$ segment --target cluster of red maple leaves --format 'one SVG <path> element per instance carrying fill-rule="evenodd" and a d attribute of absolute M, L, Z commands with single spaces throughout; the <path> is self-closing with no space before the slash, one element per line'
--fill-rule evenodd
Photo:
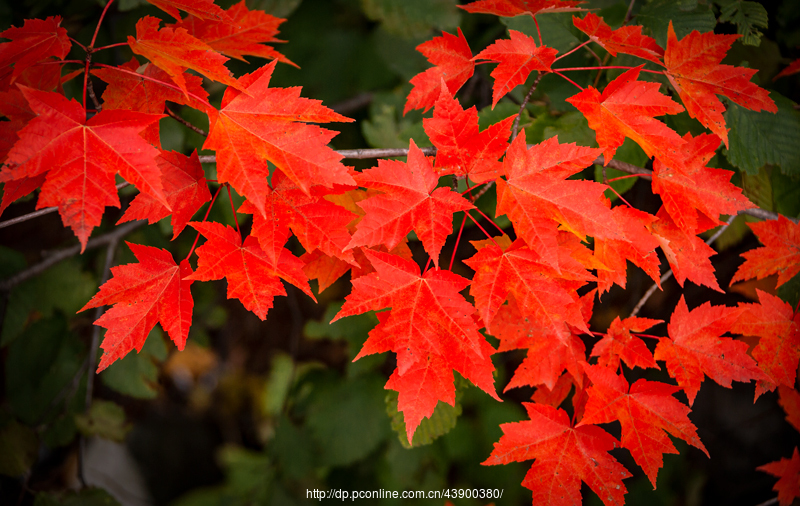
<path fill-rule="evenodd" d="M 139 263 L 112 268 L 113 277 L 83 309 L 114 304 L 96 323 L 107 329 L 99 371 L 134 349 L 140 350 L 153 325 L 160 323 L 179 349 L 183 349 L 192 323 L 192 282 L 227 279 L 227 293 L 263 320 L 287 281 L 314 298 L 308 280 L 317 279 L 320 292 L 349 271 L 353 288 L 336 319 L 375 310 L 380 318 L 358 356 L 393 351 L 398 365 L 385 387 L 399 392 L 398 409 L 404 416 L 409 442 L 422 419 L 431 416 L 438 402 L 455 403 L 454 370 L 496 399 L 491 354 L 518 348 L 529 352 L 505 389 L 528 385 L 538 387 L 526 409 L 531 420 L 503 425 L 504 434 L 485 464 L 536 459 L 522 484 L 534 491 L 534 504 L 577 504 L 582 480 L 607 504 L 624 504 L 626 469 L 607 452 L 618 445 L 628 449 L 654 485 L 665 453 L 677 453 L 668 434 L 705 451 L 684 405 L 672 395 L 682 389 L 692 404 L 705 376 L 728 388 L 732 381 L 757 381 L 756 397 L 779 386 L 785 403 L 800 403 L 794 384 L 800 353 L 800 314 L 776 296 L 759 291 L 760 302 L 729 307 L 704 304 L 690 311 L 682 298 L 652 353 L 641 334 L 662 321 L 636 317 L 615 320 L 589 354 L 584 343 L 595 299 L 615 284 L 625 287 L 628 259 L 659 283 L 659 247 L 681 286 L 687 280 L 721 292 L 709 257 L 715 252 L 697 235 L 721 224 L 720 217 L 754 207 L 730 181 L 731 171 L 705 167 L 721 143 L 729 145 L 720 94 L 747 109 L 778 111 L 768 92 L 749 81 L 756 71 L 720 64 L 737 36 L 693 32 L 679 41 L 670 25 L 666 49 L 632 25 L 613 30 L 595 13 L 573 18 L 576 27 L 612 55 L 626 53 L 664 67 L 657 71 L 631 67 L 602 90 L 580 87 L 553 66 L 563 55 L 517 30 L 474 55 L 462 33 L 442 35 L 418 47 L 434 66 L 413 78 L 406 109 L 434 110 L 423 126 L 437 152 L 429 158 L 411 141 L 406 162 L 380 159 L 377 166 L 356 173 L 327 144 L 336 134 L 316 124 L 351 120 L 300 94 L 300 88 L 269 88 L 276 61 L 290 62 L 270 46 L 282 20 L 238 4 L 224 11 L 208 0 L 148 0 L 177 20 L 166 24 L 154 17 L 141 18 L 126 45 L 140 58 L 119 66 L 91 64 L 94 40 L 86 48 L 87 60 L 64 60 L 74 43 L 56 16 L 0 32 L 0 87 L 0 154 L 4 191 L 0 210 L 40 187 L 37 208 L 55 206 L 84 247 L 107 206 L 120 206 L 115 180 L 117 174 L 140 191 L 120 221 L 171 218 L 174 240 L 189 224 L 206 241 L 179 263 L 165 249 L 129 244 Z M 481 62 L 494 64 L 493 105 L 535 71 L 560 75 L 582 89 L 567 100 L 585 115 L 600 148 L 559 143 L 556 137 L 528 147 L 524 131 L 512 139 L 513 116 L 480 131 L 475 107 L 465 110 L 454 96 Z M 218 188 L 231 187 L 246 200 L 237 212 L 252 215 L 252 233 L 209 221 L 189 221 L 212 196 L 196 151 L 189 156 L 160 149 L 159 126 L 167 100 L 206 112 L 211 128 L 202 149 L 214 150 Z M 623 203 L 613 207 L 603 194 L 606 184 L 568 178 L 592 165 L 601 154 L 607 164 L 626 138 L 634 140 L 653 161 L 652 189 L 664 203 L 655 217 Z M 800 272 L 800 226 L 784 218 L 750 225 L 765 247 L 748 252 L 733 281 L 778 274 L 781 285 Z M 471 280 L 454 273 L 439 256 L 458 213 L 480 225 L 474 194 L 495 187 L 498 214 L 510 218 L 514 232 L 501 230 L 471 244 L 478 252 L 464 262 L 475 271 Z M 462 7 L 467 11 L 509 16 L 580 10 L 576 1 L 481 0 Z M 655 117 L 685 110 L 712 133 L 682 136 Z M 643 379 L 629 386 L 621 367 L 657 368 L 661 360 L 678 386 Z M 250 55 L 274 59 L 254 72 L 234 78 L 223 63 Z M 188 69 L 227 86 L 220 108 L 212 107 L 200 78 Z M 659 84 L 638 79 L 643 71 L 666 75 L 684 105 L 661 93 Z M 406 238 L 413 229 L 430 259 L 424 270 L 412 259 Z M 792 459 L 764 466 L 765 471 L 784 477 L 800 472 L 797 449 Z M 62 82 L 83 77 L 83 104 L 63 96 Z M 94 109 L 86 106 L 92 75 L 107 84 Z M 463 194 L 438 182 L 445 174 L 468 182 Z M 621 442 L 597 426 L 614 420 L 622 424 Z M 284 246 L 292 233 L 307 252 L 298 258 Z M 761 338 L 754 349 L 725 333 Z M 560 407 L 572 390 L 573 417 Z M 64 63 L 81 63 L 82 70 L 64 74 Z M 496 351 L 482 330 L 500 340 Z M 592 282 L 597 286 L 580 297 L 578 291 Z"/>

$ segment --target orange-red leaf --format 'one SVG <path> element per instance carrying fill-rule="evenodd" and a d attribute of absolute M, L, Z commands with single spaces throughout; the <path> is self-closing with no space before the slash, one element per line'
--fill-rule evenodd
<path fill-rule="evenodd" d="M 178 21 L 182 19 L 179 11 L 183 11 L 191 15 L 201 19 L 218 20 L 228 23 L 234 22 L 223 9 L 213 3 L 213 0 L 146 0 L 151 4 L 163 10 Z"/>
<path fill-rule="evenodd" d="M 537 14 L 544 13 L 575 11 L 582 11 L 586 9 L 576 7 L 584 1 L 562 0 L 479 0 L 467 5 L 459 5 L 459 7 L 471 13 L 477 13 L 492 14 L 505 17 L 512 17 L 523 14 L 527 14 L 533 17 Z"/>
<path fill-rule="evenodd" d="M 192 281 L 186 278 L 193 273 L 188 261 L 184 259 L 178 266 L 169 252 L 153 247 L 127 243 L 139 262 L 111 268 L 112 278 L 101 286 L 99 291 L 79 312 L 90 308 L 113 304 L 94 324 L 108 329 L 101 346 L 105 350 L 98 367 L 98 373 L 117 359 L 123 357 L 134 348 L 139 352 L 152 328 L 159 321 L 179 350 L 183 350 L 191 324 L 193 304 L 190 288 Z"/>
<path fill-rule="evenodd" d="M 593 182 L 566 179 L 591 164 L 601 150 L 567 144 L 559 144 L 556 136 L 527 149 L 524 130 L 514 140 L 508 150 L 503 163 L 507 181 L 497 179 L 498 195 L 497 215 L 506 214 L 514 224 L 516 233 L 546 261 L 557 268 L 557 224 L 583 238 L 587 235 L 598 237 L 621 237 L 621 233 L 602 197 L 605 186 Z"/>
<path fill-rule="evenodd" d="M 641 66 L 625 72 L 607 85 L 602 94 L 591 86 L 566 100 L 585 115 L 591 128 L 596 132 L 596 139 L 603 152 L 606 165 L 611 160 L 617 148 L 623 144 L 625 137 L 632 139 L 643 149 L 648 156 L 655 156 L 671 167 L 684 169 L 684 158 L 682 148 L 685 142 L 676 132 L 653 117 L 668 114 L 676 114 L 683 111 L 682 107 L 667 96 L 660 93 L 658 83 L 637 81 Z"/>
<path fill-rule="evenodd" d="M 24 70 L 50 57 L 64 59 L 70 50 L 71 44 L 66 29 L 60 26 L 62 18 L 58 15 L 44 20 L 36 19 L 25 20 L 23 28 L 11 27 L 0 33 L 0 38 L 10 39 L 10 41 L 0 44 L 0 91 L 6 91 Z"/>
<path fill-rule="evenodd" d="M 350 243 L 350 247 L 384 245 L 391 250 L 413 229 L 436 266 L 439 266 L 439 255 L 446 239 L 452 232 L 452 216 L 455 212 L 473 209 L 474 205 L 449 188 L 437 188 L 438 176 L 425 156 L 411 139 L 407 162 L 380 160 L 378 167 L 363 171 L 356 178 L 360 186 L 377 190 L 384 193 L 357 203 L 367 213 L 359 223 Z"/>
<path fill-rule="evenodd" d="M 784 284 L 800 272 L 800 224 L 794 223 L 783 216 L 779 216 L 778 220 L 771 220 L 748 224 L 764 246 L 744 252 L 742 256 L 747 260 L 738 269 L 730 283 L 753 278 L 761 279 L 774 274 L 778 274 L 777 286 Z"/>
<path fill-rule="evenodd" d="M 47 173 L 36 208 L 58 206 L 64 224 L 72 228 L 84 248 L 92 229 L 100 223 L 106 205 L 120 206 L 114 181 L 117 173 L 141 190 L 167 205 L 162 189 L 159 170 L 155 162 L 158 151 L 138 134 L 149 125 L 159 120 L 163 116 L 129 111 L 103 111 L 87 120 L 84 108 L 74 100 L 69 100 L 60 94 L 21 87 L 22 92 L 37 115 L 19 134 L 20 138 L 9 154 L 6 167 L 0 173 L 0 181 L 18 180 L 24 177 L 32 178 Z"/>
<path fill-rule="evenodd" d="M 447 91 L 443 90 L 435 105 L 433 118 L 424 118 L 423 125 L 431 141 L 437 149 L 435 166 L 443 174 L 454 174 L 460 177 L 468 177 L 471 184 L 483 183 L 500 176 L 502 172 L 502 165 L 498 159 L 507 151 L 510 128 L 514 120 L 513 116 L 492 125 L 480 132 L 478 125 L 478 114 L 475 107 L 464 110 L 457 99 L 451 97 Z"/>
<path fill-rule="evenodd" d="M 642 332 L 663 321 L 648 318 L 630 317 L 622 320 L 617 316 L 610 325 L 605 336 L 593 346 L 591 355 L 598 357 L 598 364 L 613 370 L 617 370 L 621 359 L 628 367 L 659 368 L 654 359 L 653 355 L 642 340 L 630 332 Z"/>
<path fill-rule="evenodd" d="M 774 77 L 773 80 L 774 81 L 781 77 L 785 77 L 800 72 L 800 57 L 791 63 Z"/>
<path fill-rule="evenodd" d="M 228 282 L 227 298 L 238 298 L 246 308 L 256 314 L 261 320 L 265 319 L 276 295 L 286 295 L 281 279 L 292 284 L 314 299 L 306 275 L 302 272 L 303 263 L 287 250 L 282 248 L 279 258 L 270 258 L 260 247 L 256 238 L 249 235 L 243 242 L 237 232 L 231 227 L 211 222 L 192 222 L 188 224 L 199 231 L 207 240 L 196 252 L 198 256 L 198 268 L 188 279 L 206 281 L 226 278 Z"/>
<path fill-rule="evenodd" d="M 642 27 L 637 25 L 622 26 L 614 31 L 600 16 L 590 12 L 583 19 L 573 16 L 573 25 L 589 36 L 591 40 L 597 43 L 613 56 L 617 56 L 617 53 L 629 54 L 663 65 L 662 60 L 664 51 L 653 38 L 642 34 Z"/>
<path fill-rule="evenodd" d="M 502 39 L 496 41 L 475 56 L 473 60 L 481 59 L 499 62 L 499 65 L 490 73 L 494 80 L 492 109 L 501 98 L 515 87 L 524 83 L 532 71 L 550 71 L 558 50 L 544 46 L 537 46 L 533 38 L 515 30 L 509 30 L 510 40 Z"/>
<path fill-rule="evenodd" d="M 785 386 L 779 386 L 779 403 L 786 414 L 786 419 L 796 430 L 800 431 L 800 392 L 792 388 Z"/>
<path fill-rule="evenodd" d="M 683 147 L 685 156 L 685 170 L 675 169 L 663 163 L 660 159 L 656 159 L 654 166 L 652 190 L 661 195 L 664 206 L 677 226 L 691 236 L 701 232 L 698 225 L 700 212 L 718 224 L 720 214 L 734 215 L 739 211 L 755 207 L 742 193 L 741 189 L 729 182 L 733 171 L 706 167 L 706 163 L 715 155 L 720 142 L 719 137 L 713 134 L 702 134 L 694 137 L 689 132 L 682 137 L 686 142 Z"/>
<path fill-rule="evenodd" d="M 188 97 L 188 87 L 183 73 L 188 68 L 196 71 L 212 80 L 240 89 L 245 89 L 232 75 L 224 65 L 227 59 L 204 42 L 192 36 L 183 28 L 166 27 L 159 29 L 160 19 L 150 16 L 145 16 L 136 23 L 136 37 L 128 36 L 128 43 L 134 53 L 141 55 L 166 72 L 184 93 Z"/>
<path fill-rule="evenodd" d="M 466 279 L 447 271 L 432 268 L 421 275 L 417 263 L 390 254 L 366 250 L 365 252 L 377 272 L 353 280 L 353 291 L 333 321 L 343 317 L 391 307 L 390 313 L 379 313 L 380 323 L 370 333 L 356 359 L 372 354 L 392 351 L 397 354 L 397 367 L 385 387 L 399 392 L 398 411 L 403 412 L 409 442 L 422 418 L 431 416 L 439 400 L 454 406 L 455 396 L 453 369 L 498 400 L 494 390 L 493 367 L 490 356 L 494 350 L 479 333 L 474 318 L 474 307 L 459 294 L 470 282 Z"/>
<path fill-rule="evenodd" d="M 355 186 L 355 182 L 341 162 L 342 157 L 326 145 L 337 133 L 308 123 L 347 122 L 353 121 L 321 105 L 321 101 L 299 97 L 300 88 L 269 88 L 270 79 L 277 62 L 273 62 L 240 78 L 240 83 L 246 87 L 247 95 L 229 87 L 225 93 L 220 111 L 211 118 L 210 132 L 203 148 L 216 150 L 219 183 L 228 182 L 251 202 L 261 214 L 265 214 L 265 197 L 270 190 L 267 180 L 269 173 L 268 161 L 273 163 L 304 192 L 310 195 L 310 189 L 314 184 L 330 188 L 335 184 Z"/>
<path fill-rule="evenodd" d="M 189 34 L 204 42 L 217 51 L 232 58 L 246 61 L 244 57 L 250 55 L 270 59 L 275 59 L 294 65 L 293 63 L 273 48 L 262 43 L 283 42 L 273 37 L 279 32 L 278 26 L 286 20 L 268 14 L 261 10 L 249 10 L 244 0 L 232 6 L 224 13 L 229 20 L 202 18 L 198 16 L 190 16 L 176 24 L 177 27 L 185 28 Z"/>
<path fill-rule="evenodd" d="M 778 297 L 756 289 L 760 303 L 740 303 L 741 315 L 732 328 L 732 332 L 743 335 L 761 337 L 751 354 L 761 369 L 770 379 L 757 382 L 756 399 L 765 392 L 774 390 L 776 386 L 783 385 L 793 388 L 800 359 L 800 312 L 794 314 L 792 307 Z"/>
<path fill-rule="evenodd" d="M 693 31 L 678 42 L 670 20 L 668 31 L 667 47 L 664 58 L 667 69 L 666 75 L 679 94 L 689 115 L 699 121 L 722 139 L 728 148 L 728 133 L 723 115 L 725 108 L 716 95 L 723 95 L 745 108 L 757 111 L 764 110 L 776 113 L 777 107 L 767 91 L 749 81 L 758 70 L 720 64 L 733 43 L 741 35 L 726 35 Z"/>
<path fill-rule="evenodd" d="M 800 496 L 800 454 L 796 446 L 791 458 L 783 458 L 778 461 L 773 462 L 760 466 L 757 469 L 779 478 L 779 479 L 772 489 L 778 492 L 778 498 L 780 506 L 788 506 L 793 503 L 794 499 Z"/>
<path fill-rule="evenodd" d="M 630 386 L 624 377 L 605 367 L 586 365 L 585 370 L 593 384 L 588 390 L 589 399 L 586 405 L 583 420 L 577 425 L 606 423 L 619 420 L 622 428 L 621 445 L 629 450 L 637 463 L 643 470 L 655 488 L 657 474 L 663 463 L 663 453 L 678 453 L 667 434 L 680 438 L 709 455 L 688 416 L 690 409 L 672 396 L 679 388 L 667 384 L 640 379 Z"/>
<path fill-rule="evenodd" d="M 690 312 L 682 296 L 672 315 L 668 326 L 669 338 L 660 338 L 655 351 L 655 359 L 666 362 L 668 372 L 684 390 L 691 406 L 699 390 L 705 375 L 724 387 L 731 388 L 732 381 L 745 381 L 766 379 L 765 375 L 759 370 L 754 361 L 747 353 L 748 343 L 721 336 L 730 330 L 740 313 L 740 309 L 735 307 L 712 306 L 708 301 Z"/>
<path fill-rule="evenodd" d="M 501 424 L 503 435 L 495 445 L 492 454 L 482 465 L 497 465 L 536 459 L 521 484 L 533 491 L 533 505 L 570 506 L 582 503 L 581 481 L 585 482 L 600 498 L 606 506 L 624 504 L 624 496 L 627 492 L 622 480 L 632 475 L 616 460 L 608 452 L 618 446 L 619 442 L 601 428 L 591 425 L 573 427 L 565 411 L 541 404 L 523 403 L 531 420 Z"/>
<path fill-rule="evenodd" d="M 447 90 L 451 95 L 455 94 L 474 73 L 474 63 L 472 59 L 472 52 L 459 27 L 457 37 L 444 31 L 442 37 L 436 37 L 417 46 L 418 50 L 435 66 L 413 77 L 410 81 L 414 86 L 407 99 L 404 109 L 404 114 L 413 109 L 422 109 L 427 112 L 433 106 L 443 91 L 441 85 L 443 79 L 446 84 Z"/>
<path fill-rule="evenodd" d="M 161 171 L 161 180 L 166 200 L 171 210 L 150 195 L 143 193 L 138 194 L 118 223 L 142 219 L 147 219 L 152 224 L 170 215 L 173 232 L 173 240 L 179 235 L 200 207 L 212 198 L 208 188 L 204 173 L 196 150 L 188 157 L 177 152 L 161 151 L 155 162 Z"/>
<path fill-rule="evenodd" d="M 657 215 L 658 220 L 652 224 L 653 237 L 658 241 L 668 261 L 678 283 L 682 288 L 687 279 L 696 284 L 706 286 L 720 292 L 724 291 L 719 287 L 715 274 L 715 270 L 710 260 L 710 256 L 715 255 L 716 251 L 704 242 L 700 237 L 686 232 L 676 226 L 671 217 L 662 206 Z M 715 224 L 708 219 L 703 217 L 699 223 L 698 231 L 704 231 Z"/>

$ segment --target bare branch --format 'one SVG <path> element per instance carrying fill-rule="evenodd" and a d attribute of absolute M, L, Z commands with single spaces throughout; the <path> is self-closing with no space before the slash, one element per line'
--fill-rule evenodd
<path fill-rule="evenodd" d="M 202 136 L 206 138 L 208 134 L 203 130 L 197 127 L 188 121 L 183 118 L 170 108 L 166 107 L 166 111 L 168 115 L 190 129 Z"/>
<path fill-rule="evenodd" d="M 521 116 L 530 99 L 532 95 L 536 89 L 540 81 L 544 74 L 543 72 L 539 72 L 537 77 L 523 100 L 515 119 L 513 123 L 511 138 L 512 142 L 516 138 L 518 131 Z"/>
<path fill-rule="evenodd" d="M 330 108 L 339 114 L 346 115 L 368 106 L 373 100 L 373 93 L 361 93 L 361 94 L 333 105 Z"/>
<path fill-rule="evenodd" d="M 653 284 L 638 302 L 632 311 L 630 316 L 632 317 L 636 316 L 647 301 L 655 292 L 659 285 L 662 285 L 673 275 L 673 270 L 669 269 L 660 279 L 659 284 Z M 708 245 L 713 244 L 719 237 L 731 224 L 737 215 L 734 215 L 729 217 L 728 221 L 708 239 L 704 242 Z"/>
<path fill-rule="evenodd" d="M 15 286 L 30 278 L 39 274 L 53 265 L 80 253 L 81 249 L 80 244 L 75 246 L 58 251 L 49 256 L 40 262 L 21 272 L 1 282 L 0 283 L 0 291 L 5 291 L 10 290 Z M 123 237 L 136 229 L 147 223 L 144 219 L 120 226 L 108 233 L 89 240 L 86 245 L 86 249 L 91 249 L 118 242 Z"/>

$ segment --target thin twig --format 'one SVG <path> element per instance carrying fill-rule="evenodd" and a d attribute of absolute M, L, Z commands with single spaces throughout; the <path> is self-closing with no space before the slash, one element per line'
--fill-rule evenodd
<path fill-rule="evenodd" d="M 197 127 L 177 114 L 177 113 L 170 108 L 166 106 L 166 111 L 168 115 L 190 129 L 202 136 L 206 138 L 208 134 L 203 130 Z"/>
<path fill-rule="evenodd" d="M 523 100 L 522 104 L 520 106 L 519 111 L 513 123 L 511 137 L 512 142 L 516 138 L 518 131 L 521 116 L 525 109 L 532 95 L 536 89 L 540 81 L 544 74 L 543 72 L 539 72 L 537 77 Z"/>
<path fill-rule="evenodd" d="M 54 212 L 58 210 L 57 205 L 39 210 L 8 220 L 0 222 L 0 229 L 13 225 L 27 221 L 34 218 Z M 116 189 L 119 190 L 128 186 L 129 182 L 124 182 L 116 185 Z"/>
<path fill-rule="evenodd" d="M 638 302 L 632 311 L 630 315 L 632 317 L 636 316 L 648 300 L 660 285 L 663 285 L 673 274 L 673 270 L 670 268 L 660 279 L 659 284 L 653 284 Z M 704 242 L 708 245 L 713 244 L 719 237 L 731 224 L 737 215 L 732 215 L 723 226 L 708 239 Z"/>
<path fill-rule="evenodd" d="M 779 502 L 779 498 L 777 496 L 773 498 L 763 502 L 755 506 L 770 506 Z"/>
<path fill-rule="evenodd" d="M 631 20 L 632 16 L 632 10 L 635 3 L 635 0 L 631 0 L 628 9 L 624 18 L 623 25 L 625 25 Z"/>
<path fill-rule="evenodd" d="M 0 291 L 10 290 L 15 286 L 32 277 L 37 275 L 53 265 L 78 254 L 81 252 L 81 245 L 75 245 L 75 246 L 58 251 L 49 256 L 40 262 L 21 272 L 7 279 L 0 282 Z M 108 233 L 89 240 L 86 245 L 86 249 L 91 249 L 117 242 L 117 241 L 137 228 L 148 223 L 144 220 L 139 220 L 121 226 Z"/>
<path fill-rule="evenodd" d="M 361 109 L 369 105 L 374 98 L 372 93 L 362 93 L 360 94 L 333 105 L 329 107 L 338 114 L 346 115 Z"/>
<path fill-rule="evenodd" d="M 390 148 L 386 149 L 369 149 L 339 150 L 337 153 L 348 159 L 364 159 L 390 157 L 406 156 L 408 153 L 408 149 L 404 148 Z M 432 156 L 436 154 L 436 147 L 424 147 L 420 150 L 427 156 Z"/>
<path fill-rule="evenodd" d="M 90 98 L 95 106 L 96 112 L 98 113 L 102 111 L 102 106 L 98 100 L 93 88 L 93 81 L 89 78 L 86 83 L 87 87 L 87 91 Z"/>

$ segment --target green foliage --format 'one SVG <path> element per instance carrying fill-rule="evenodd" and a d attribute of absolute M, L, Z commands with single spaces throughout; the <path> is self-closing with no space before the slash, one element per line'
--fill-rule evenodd
<path fill-rule="evenodd" d="M 363 10 L 365 15 L 372 20 L 381 22 L 384 28 L 389 32 L 410 39 L 427 36 L 433 28 L 440 30 L 454 31 L 459 24 L 460 15 L 454 0 L 361 0 Z"/>
<path fill-rule="evenodd" d="M 701 32 L 713 31 L 716 24 L 716 19 L 709 5 L 697 0 L 656 0 L 643 6 L 636 17 L 637 22 L 647 28 L 660 46 L 666 47 L 668 25 L 671 20 L 678 39 L 681 39 L 694 30 Z"/>
<path fill-rule="evenodd" d="M 167 355 L 167 349 L 163 339 L 162 332 L 159 327 L 155 327 L 149 335 L 140 353 L 130 353 L 111 368 L 104 372 L 100 377 L 104 384 L 118 393 L 141 399 L 151 399 L 157 396 L 158 391 L 156 387 L 158 376 L 158 368 L 157 363 L 163 362 Z"/>
<path fill-rule="evenodd" d="M 94 400 L 88 412 L 84 414 L 79 414 L 75 416 L 75 422 L 77 429 L 86 437 L 96 436 L 118 442 L 123 442 L 127 434 L 131 430 L 132 425 L 126 421 L 125 413 L 121 406 L 109 401 L 98 400 Z"/>
<path fill-rule="evenodd" d="M 759 46 L 762 34 L 759 28 L 768 28 L 768 15 L 766 10 L 760 3 L 744 0 L 716 0 L 721 9 L 719 21 L 724 22 L 729 22 L 737 25 L 737 33 L 743 36 L 741 40 L 744 45 Z"/>
<path fill-rule="evenodd" d="M 0 463 L 0 474 L 11 476 L 20 476 L 27 472 L 38 459 L 39 439 L 33 429 L 14 420 L 6 420 L 0 427 Z"/>

